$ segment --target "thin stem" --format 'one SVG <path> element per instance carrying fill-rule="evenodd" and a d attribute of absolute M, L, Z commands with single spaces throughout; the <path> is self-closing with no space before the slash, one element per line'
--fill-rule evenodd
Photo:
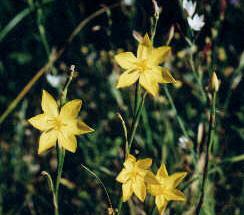
<path fill-rule="evenodd" d="M 118 209 L 118 213 L 116 214 L 121 215 L 122 208 L 123 204 L 123 201 L 122 196 L 119 202 Z"/>
<path fill-rule="evenodd" d="M 193 58 L 193 54 L 191 51 L 190 58 L 190 64 L 194 77 L 198 83 L 199 88 L 201 95 L 203 103 L 206 103 L 207 100 L 206 95 L 204 91 L 202 82 L 200 77 L 197 72 L 195 64 Z M 192 46 L 194 45 L 193 43 Z"/>
<path fill-rule="evenodd" d="M 130 151 L 135 135 L 138 125 L 141 115 L 143 106 L 144 106 L 145 99 L 147 94 L 147 92 L 145 92 L 138 108 L 138 111 L 137 111 L 135 119 L 133 121 L 131 130 L 131 134 L 129 140 L 128 154 L 129 152 L 130 154 Z"/>
<path fill-rule="evenodd" d="M 134 106 L 133 113 L 134 118 L 135 117 L 137 112 L 140 100 L 140 88 L 139 81 L 136 82 L 135 97 Z"/>
<path fill-rule="evenodd" d="M 61 147 L 58 146 L 57 148 L 58 160 L 58 172 L 56 181 L 55 192 L 55 198 L 56 202 L 55 207 L 55 215 L 59 215 L 59 206 L 58 202 L 59 192 L 59 187 L 62 174 L 63 167 L 65 155 L 65 149 Z"/>
<path fill-rule="evenodd" d="M 168 88 L 165 84 L 164 87 L 164 89 L 166 96 L 170 103 L 171 107 L 173 110 L 179 125 L 181 130 L 183 131 L 181 132 L 185 135 L 183 136 L 189 137 L 188 133 L 180 116 L 179 116 L 173 100 L 171 95 L 168 90 Z"/>
<path fill-rule="evenodd" d="M 189 138 L 189 136 L 184 124 L 183 121 L 179 115 L 174 103 L 174 102 L 171 95 L 168 90 L 168 88 L 165 84 L 164 87 L 164 89 L 166 96 L 170 103 L 171 107 L 173 110 L 176 117 L 176 118 L 181 130 L 185 137 Z M 194 146 L 190 148 L 191 152 L 191 156 L 192 154 L 194 164 L 196 164 L 196 160 L 197 160 L 195 151 L 194 150 Z"/>
<path fill-rule="evenodd" d="M 199 201 L 196 208 L 196 215 L 199 215 L 203 204 L 204 203 L 205 189 L 208 173 L 208 167 L 210 150 L 210 146 L 213 140 L 215 124 L 216 103 L 216 92 L 213 92 L 212 95 L 212 100 L 210 118 L 209 122 L 208 137 L 206 146 L 205 163 L 203 173 L 203 175 L 201 189 L 200 193 L 201 193 Z"/>
<path fill-rule="evenodd" d="M 90 175 L 94 176 L 101 187 L 102 187 L 105 192 L 108 202 L 109 206 L 112 211 L 113 215 L 114 213 L 112 202 L 109 195 L 107 190 L 104 184 L 100 178 L 94 173 L 96 172 L 94 172 L 84 165 L 82 163 L 81 165 Z"/>
<path fill-rule="evenodd" d="M 55 190 L 55 196 L 56 204 L 54 204 L 55 208 L 55 215 L 59 215 L 59 206 L 58 201 L 59 191 L 59 187 L 62 174 L 64 162 L 65 154 L 65 149 L 62 147 L 58 145 L 57 148 L 58 167 L 58 171 L 57 176 Z M 70 74 L 65 84 L 59 100 L 60 106 L 64 105 L 66 100 L 68 88 L 70 84 L 74 77 L 75 71 L 75 67 L 73 64 L 70 69 Z"/>

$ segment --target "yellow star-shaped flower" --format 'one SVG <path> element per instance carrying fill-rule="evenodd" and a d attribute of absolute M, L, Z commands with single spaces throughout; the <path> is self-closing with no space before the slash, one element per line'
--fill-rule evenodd
<path fill-rule="evenodd" d="M 183 193 L 177 189 L 176 188 L 179 184 L 184 178 L 187 174 L 188 173 L 184 172 L 174 173 L 173 175 L 169 176 L 165 165 L 161 165 L 157 172 L 156 179 L 158 180 L 159 184 L 154 185 L 150 184 L 148 186 L 148 190 L 154 197 L 155 195 L 155 202 L 160 214 L 161 215 L 163 214 L 167 206 L 168 201 L 174 200 L 175 201 L 185 201 L 185 197 Z"/>
<path fill-rule="evenodd" d="M 116 61 L 122 68 L 126 70 L 119 78 L 118 85 L 117 83 L 117 88 L 122 88 L 127 87 L 133 84 L 139 80 L 139 84 L 147 91 L 154 96 L 158 95 L 159 89 L 159 83 L 174 83 L 176 82 L 170 73 L 169 69 L 160 66 L 165 60 L 171 51 L 171 48 L 168 46 L 163 46 L 156 48 L 153 47 L 152 42 L 149 38 L 148 34 L 146 34 L 143 39 L 139 44 L 136 57 L 132 52 L 124 52 L 116 55 L 115 58 Z"/>
<path fill-rule="evenodd" d="M 39 142 L 38 154 L 42 154 L 41 153 L 56 145 L 56 142 L 58 142 L 59 146 L 69 151 L 75 153 L 77 146 L 77 141 L 75 135 L 79 135 L 91 132 L 94 130 L 91 128 L 78 118 L 78 114 L 80 110 L 82 105 L 82 101 L 77 99 L 71 101 L 67 103 L 61 108 L 60 112 L 57 104 L 54 99 L 47 91 L 43 90 L 41 106 L 43 111 L 43 113 L 29 119 L 30 124 L 42 132 Z"/>
<path fill-rule="evenodd" d="M 146 183 L 154 184 L 158 183 L 155 177 L 151 171 L 149 169 L 152 163 L 152 160 L 147 158 L 136 161 L 136 159 L 133 155 L 129 154 L 126 159 L 124 163 L 124 167 L 117 177 L 116 180 L 121 183 L 122 183 L 123 201 L 125 202 L 126 201 L 131 197 L 133 193 L 142 201 L 144 201 L 146 196 Z"/>

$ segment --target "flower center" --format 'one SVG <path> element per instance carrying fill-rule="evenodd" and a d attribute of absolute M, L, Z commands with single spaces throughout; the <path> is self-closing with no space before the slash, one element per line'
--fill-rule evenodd
<path fill-rule="evenodd" d="M 137 61 L 136 65 L 141 72 L 143 72 L 149 69 L 149 67 L 147 61 L 148 60 L 142 60 L 138 62 Z"/>
<path fill-rule="evenodd" d="M 61 130 L 62 127 L 67 125 L 58 117 L 57 117 L 49 121 L 53 124 L 52 125 L 53 129 L 58 131 Z"/>

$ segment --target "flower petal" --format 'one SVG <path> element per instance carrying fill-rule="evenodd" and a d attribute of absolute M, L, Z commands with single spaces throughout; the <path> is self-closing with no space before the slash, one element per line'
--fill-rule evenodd
<path fill-rule="evenodd" d="M 125 168 L 129 170 L 133 168 L 136 162 L 136 159 L 133 155 L 129 154 L 126 159 L 123 165 L 125 166 Z"/>
<path fill-rule="evenodd" d="M 159 91 L 159 88 L 158 83 L 151 74 L 150 72 L 145 72 L 141 74 L 139 80 L 140 85 L 142 85 L 143 89 L 144 87 L 146 91 L 147 91 L 154 96 L 157 96 Z"/>
<path fill-rule="evenodd" d="M 127 183 L 122 184 L 123 200 L 123 202 L 125 202 L 132 196 L 133 192 L 132 185 L 132 181 L 130 180 L 126 182 Z"/>
<path fill-rule="evenodd" d="M 51 128 L 51 127 L 50 123 L 48 123 L 46 114 L 40 114 L 38 115 L 37 115 L 29 119 L 28 122 L 34 127 L 40 130 L 41 131 L 47 130 Z"/>
<path fill-rule="evenodd" d="M 154 76 L 155 80 L 157 80 L 158 83 L 176 83 L 176 81 L 172 76 L 169 69 L 167 68 L 162 67 L 158 66 L 156 66 L 152 68 L 152 75 Z"/>
<path fill-rule="evenodd" d="M 142 177 L 138 176 L 136 176 L 136 181 L 132 184 L 133 190 L 136 196 L 143 202 L 145 200 L 146 194 L 146 187 L 144 181 L 144 179 Z"/>
<path fill-rule="evenodd" d="M 56 131 L 52 130 L 51 130 L 47 132 L 43 132 L 40 137 L 39 141 L 38 154 L 40 154 L 52 147 L 56 145 L 57 138 L 57 134 Z"/>
<path fill-rule="evenodd" d="M 137 51 L 137 58 L 140 59 L 146 59 L 151 55 L 152 47 L 152 43 L 147 33 L 146 33 L 142 41 L 139 43 Z"/>
<path fill-rule="evenodd" d="M 159 83 L 174 83 L 175 85 L 176 81 L 171 74 L 169 69 L 167 68 L 162 68 L 162 81 Z"/>
<path fill-rule="evenodd" d="M 122 170 L 116 178 L 116 182 L 117 181 L 121 183 L 126 183 L 126 182 L 129 178 L 129 171 L 124 168 L 123 170 L 122 168 Z"/>
<path fill-rule="evenodd" d="M 65 132 L 70 133 L 68 134 L 80 135 L 88 133 L 95 131 L 94 130 L 81 120 L 73 119 L 74 120 L 69 120 L 68 125 L 67 123 L 67 127 L 64 127 Z"/>
<path fill-rule="evenodd" d="M 144 179 L 146 183 L 151 184 L 155 184 L 153 185 L 158 184 L 159 184 L 159 182 L 154 174 L 150 171 L 148 171 Z"/>
<path fill-rule="evenodd" d="M 137 161 L 136 164 L 138 167 L 143 169 L 146 170 L 152 165 L 152 159 L 146 158 L 147 159 L 142 159 Z"/>
<path fill-rule="evenodd" d="M 116 87 L 119 88 L 127 87 L 135 83 L 139 78 L 139 72 L 134 70 L 135 71 L 128 70 L 126 71 L 122 74 L 120 75 L 118 83 Z"/>
<path fill-rule="evenodd" d="M 82 100 L 76 99 L 71 101 L 70 101 L 65 104 L 61 109 L 60 114 L 60 118 L 65 121 L 67 121 L 77 118 L 78 115 L 82 105 Z"/>
<path fill-rule="evenodd" d="M 41 104 L 43 112 L 49 116 L 54 116 L 54 117 L 58 116 L 58 106 L 55 100 L 47 91 L 43 90 L 42 96 L 42 100 Z"/>
<path fill-rule="evenodd" d="M 160 185 L 150 184 L 152 185 L 148 185 L 147 190 L 148 188 L 148 191 L 151 195 L 156 196 L 163 195 L 165 190 L 165 188 Z"/>
<path fill-rule="evenodd" d="M 155 203 L 158 209 L 160 215 L 163 215 L 165 210 L 167 206 L 168 201 L 165 199 L 163 195 L 159 195 L 161 196 L 156 196 L 155 201 Z"/>
<path fill-rule="evenodd" d="M 178 201 L 185 201 L 185 197 L 184 193 L 183 193 L 180 191 L 176 189 L 172 189 L 174 190 L 165 190 L 163 194 L 165 198 L 169 201 L 171 200 Z"/>
<path fill-rule="evenodd" d="M 168 177 L 168 174 L 165 164 L 161 164 L 161 165 L 157 172 L 157 177 L 162 177 L 163 178 Z"/>
<path fill-rule="evenodd" d="M 150 61 L 153 65 L 158 65 L 164 62 L 166 58 L 170 53 L 171 51 L 171 47 L 167 46 L 160 46 L 162 47 L 154 48 L 152 50 Z"/>
<path fill-rule="evenodd" d="M 186 177 L 187 173 L 188 172 L 180 172 L 178 173 L 174 173 L 174 174 L 170 176 L 170 178 L 173 182 L 173 186 L 176 187 L 177 187 L 182 180 Z"/>
<path fill-rule="evenodd" d="M 116 62 L 124 69 L 130 69 L 134 68 L 134 63 L 135 63 L 137 59 L 136 58 L 132 52 L 123 52 L 121 53 L 116 55 L 115 58 Z"/>
<path fill-rule="evenodd" d="M 62 146 L 65 149 L 73 153 L 76 151 L 77 147 L 77 141 L 75 136 L 73 135 L 69 135 L 62 132 L 62 133 L 60 132 L 58 136 L 58 145 L 59 143 L 61 147 Z"/>

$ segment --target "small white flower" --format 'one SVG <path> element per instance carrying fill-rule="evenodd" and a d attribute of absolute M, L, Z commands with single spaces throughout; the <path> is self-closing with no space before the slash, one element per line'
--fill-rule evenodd
<path fill-rule="evenodd" d="M 192 142 L 188 137 L 182 136 L 178 139 L 179 148 L 180 147 L 182 149 L 186 149 L 190 147 L 188 146 L 192 144 Z"/>
<path fill-rule="evenodd" d="M 134 0 L 125 0 L 123 1 L 125 5 L 130 6 L 132 6 L 134 2 Z"/>
<path fill-rule="evenodd" d="M 192 17 L 195 12 L 196 8 L 196 2 L 193 3 L 192 1 L 184 0 L 183 1 L 183 8 L 187 11 L 188 15 L 188 16 Z"/>
<path fill-rule="evenodd" d="M 65 76 L 61 75 L 55 75 L 47 74 L 46 77 L 47 81 L 52 87 L 56 88 L 58 87 L 65 82 Z"/>
<path fill-rule="evenodd" d="M 199 16 L 200 15 L 196 14 L 192 17 L 194 18 L 189 17 L 187 18 L 188 22 L 188 23 L 192 29 L 196 31 L 200 31 L 202 27 L 203 27 L 205 23 L 204 21 L 204 17 L 203 15 Z"/>

